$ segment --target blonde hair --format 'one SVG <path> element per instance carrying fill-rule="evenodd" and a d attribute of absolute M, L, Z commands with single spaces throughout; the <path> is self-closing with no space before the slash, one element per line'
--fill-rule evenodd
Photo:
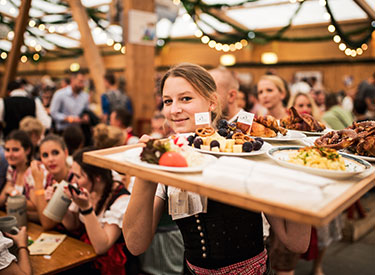
<path fill-rule="evenodd" d="M 189 63 L 182 63 L 175 66 L 168 70 L 161 80 L 160 87 L 161 92 L 163 93 L 165 82 L 169 77 L 179 77 L 183 78 L 190 83 L 197 92 L 204 98 L 208 101 L 215 102 L 216 104 L 215 110 L 212 111 L 212 118 L 215 126 L 217 120 L 221 117 L 221 109 L 220 104 L 216 90 L 216 85 L 214 80 L 208 71 L 202 67 L 198 65 Z"/>
<path fill-rule="evenodd" d="M 263 80 L 267 80 L 272 82 L 277 88 L 278 90 L 286 96 L 287 96 L 287 91 L 285 85 L 283 81 L 279 76 L 273 75 L 262 75 L 259 81 Z"/>
<path fill-rule="evenodd" d="M 124 133 L 123 132 L 120 128 L 102 123 L 101 123 L 97 125 L 96 125 L 93 130 L 93 138 L 94 146 L 99 149 L 101 149 L 124 145 L 125 139 Z"/>
<path fill-rule="evenodd" d="M 41 137 L 44 132 L 44 127 L 40 121 L 36 118 L 31 116 L 26 116 L 20 121 L 19 125 L 19 129 L 25 132 L 30 136 L 34 133 L 35 134 L 40 137 Z"/>
<path fill-rule="evenodd" d="M 313 98 L 308 94 L 303 92 L 298 92 L 292 96 L 289 101 L 287 107 L 289 108 L 295 105 L 295 104 L 297 97 L 301 96 L 305 96 L 308 100 L 312 107 L 312 114 L 311 114 L 314 118 L 319 120 L 321 117 L 319 109 Z"/>

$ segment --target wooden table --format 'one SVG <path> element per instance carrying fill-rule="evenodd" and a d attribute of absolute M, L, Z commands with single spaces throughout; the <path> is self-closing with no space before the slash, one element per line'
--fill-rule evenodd
<path fill-rule="evenodd" d="M 320 226 L 328 223 L 357 200 L 375 185 L 375 175 L 374 171 L 365 175 L 356 176 L 349 179 L 337 181 L 337 183 L 329 187 L 325 188 L 325 194 L 324 199 L 313 205 L 285 201 L 275 198 L 268 198 L 253 195 L 234 188 L 232 184 L 225 186 L 205 183 L 201 173 L 173 173 L 152 169 L 148 169 L 119 158 L 124 151 L 137 147 L 142 145 L 132 145 L 94 151 L 85 153 L 83 158 L 85 162 L 101 167 L 111 169 L 147 180 L 161 183 L 197 193 L 218 201 L 239 207 L 255 211 L 260 211 L 295 221 L 310 224 L 316 226 Z M 278 165 L 265 154 L 257 156 L 253 156 L 248 159 L 267 163 L 273 165 Z M 282 143 L 273 143 L 274 146 L 304 145 L 302 143 L 294 142 L 284 142 Z M 293 174 L 293 169 L 289 171 Z"/>
<path fill-rule="evenodd" d="M 45 256 L 30 256 L 33 273 L 34 275 L 43 274 L 54 274 L 59 272 L 64 271 L 90 261 L 94 259 L 96 255 L 92 246 L 71 237 L 67 236 L 65 239 L 51 255 L 45 258 Z M 28 234 L 34 241 L 38 238 L 41 233 L 45 232 L 41 226 L 31 222 L 28 222 L 27 229 Z M 58 232 L 52 231 L 45 231 L 48 233 L 54 233 L 59 234 Z M 0 212 L 0 216 L 6 215 L 4 212 Z"/>

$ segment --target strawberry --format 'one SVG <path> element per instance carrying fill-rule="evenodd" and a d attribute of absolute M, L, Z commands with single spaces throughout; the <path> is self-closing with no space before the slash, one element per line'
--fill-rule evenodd
<path fill-rule="evenodd" d="M 187 167 L 188 165 L 186 160 L 182 155 L 178 153 L 173 151 L 168 151 L 170 152 L 166 152 L 160 157 L 159 161 L 159 165 L 165 166 L 178 167 Z"/>

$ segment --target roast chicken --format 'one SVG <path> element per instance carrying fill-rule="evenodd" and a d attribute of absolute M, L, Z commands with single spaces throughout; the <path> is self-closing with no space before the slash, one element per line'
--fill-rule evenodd
<path fill-rule="evenodd" d="M 292 106 L 289 110 L 289 115 L 286 117 L 280 120 L 280 125 L 288 129 L 295 130 L 314 132 L 320 132 L 324 130 L 326 128 L 325 125 L 314 118 L 310 115 L 306 114 L 301 114 L 293 107 Z"/>
<path fill-rule="evenodd" d="M 287 134 L 287 129 L 284 128 L 279 126 L 277 121 L 273 116 L 267 115 L 265 116 L 261 116 L 254 118 L 254 120 L 251 128 L 250 135 L 260 137 L 273 137 L 277 136 L 278 131 L 279 132 L 283 135 Z"/>
<path fill-rule="evenodd" d="M 354 130 L 350 129 L 343 129 L 345 130 L 336 131 L 332 131 L 326 134 L 315 140 L 314 144 L 318 147 L 322 147 L 335 149 L 338 150 L 346 148 L 350 146 L 356 142 L 358 138 L 357 134 Z"/>

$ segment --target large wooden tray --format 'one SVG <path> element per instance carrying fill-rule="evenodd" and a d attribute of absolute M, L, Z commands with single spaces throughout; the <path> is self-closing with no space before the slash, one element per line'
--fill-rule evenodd
<path fill-rule="evenodd" d="M 148 180 L 165 184 L 201 194 L 218 201 L 239 207 L 255 211 L 260 211 L 299 222 L 310 224 L 316 226 L 320 226 L 326 224 L 352 204 L 375 185 L 375 172 L 365 176 L 357 176 L 344 181 L 340 181 L 331 188 L 323 200 L 314 206 L 298 205 L 294 203 L 282 202 L 277 199 L 268 199 L 256 197 L 246 193 L 231 189 L 231 186 L 225 187 L 205 184 L 201 173 L 174 173 L 145 168 L 129 162 L 111 159 L 110 155 L 117 155 L 128 150 L 142 145 L 138 144 L 94 151 L 85 153 L 83 159 L 87 163 L 101 167 L 115 170 L 122 173 Z M 276 165 L 272 160 L 265 155 L 251 157 L 252 160 L 261 161 Z"/>

